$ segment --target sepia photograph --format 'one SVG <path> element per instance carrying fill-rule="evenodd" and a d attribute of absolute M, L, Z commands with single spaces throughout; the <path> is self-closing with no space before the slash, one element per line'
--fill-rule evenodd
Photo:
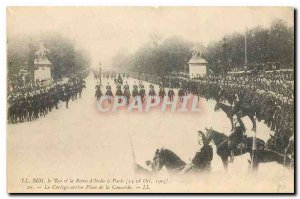
<path fill-rule="evenodd" d="M 26 6 L 7 6 L 6 11 L 6 175 L 7 193 L 280 193 L 295 194 L 295 187 L 295 92 L 295 9 L 291 7 L 163 7 L 128 7 L 80 6 L 74 7 Z"/>

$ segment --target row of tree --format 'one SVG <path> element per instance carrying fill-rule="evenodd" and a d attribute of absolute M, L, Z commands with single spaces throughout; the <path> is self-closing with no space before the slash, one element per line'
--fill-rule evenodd
<path fill-rule="evenodd" d="M 40 44 L 43 44 L 49 51 L 47 56 L 50 61 L 53 65 L 53 77 L 58 78 L 73 75 L 71 74 L 81 73 L 87 71 L 90 65 L 90 60 L 86 52 L 77 46 L 74 41 L 58 33 L 42 33 L 39 35 L 20 35 L 7 38 L 7 53 L 8 75 L 9 78 L 12 75 L 16 74 L 22 69 L 29 71 L 29 72 L 33 70 L 34 62 L 34 54 L 39 48 Z"/>
<path fill-rule="evenodd" d="M 112 65 L 118 70 L 125 70 L 138 71 L 157 75 L 161 75 L 173 72 L 188 72 L 187 63 L 191 58 L 194 49 L 200 50 L 203 58 L 208 61 L 208 68 L 215 72 L 221 72 L 225 69 L 226 71 L 236 68 L 243 69 L 245 62 L 245 43 L 247 40 L 247 62 L 249 66 L 258 65 L 266 65 L 274 63 L 279 64 L 282 68 L 293 67 L 294 63 L 294 27 L 288 27 L 284 21 L 280 20 L 275 20 L 269 28 L 256 27 L 248 30 L 244 33 L 236 33 L 225 35 L 220 41 L 212 42 L 205 46 L 186 41 L 178 37 L 171 37 L 161 42 L 157 37 L 151 39 L 149 43 L 143 46 L 135 53 L 131 55 L 125 51 L 121 51 L 113 58 Z"/>
<path fill-rule="evenodd" d="M 148 73 L 156 75 L 162 75 L 168 73 L 172 71 L 183 71 L 185 68 L 187 63 L 192 56 L 191 49 L 193 46 L 193 44 L 178 37 L 171 37 L 161 42 L 161 41 L 156 39 L 152 39 L 149 43 L 139 49 L 135 54 L 131 55 L 122 51 L 115 56 L 112 61 L 112 66 L 117 68 L 117 70 L 128 70 L 139 72 Z"/>
<path fill-rule="evenodd" d="M 228 70 L 235 68 L 243 69 L 243 67 L 247 59 L 247 66 L 251 68 L 254 66 L 261 66 L 266 68 L 271 65 L 276 65 L 282 68 L 289 68 L 294 66 L 294 27 L 288 27 L 284 21 L 280 20 L 275 20 L 269 28 L 256 27 L 248 30 L 243 33 L 234 33 L 226 36 L 220 41 L 210 43 L 206 48 L 203 55 L 208 62 L 210 68 L 214 71 L 219 71 L 224 69 L 224 67 Z"/>

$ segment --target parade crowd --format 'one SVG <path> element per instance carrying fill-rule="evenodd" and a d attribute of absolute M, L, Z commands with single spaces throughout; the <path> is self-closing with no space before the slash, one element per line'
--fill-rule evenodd
<path fill-rule="evenodd" d="M 81 75 L 73 75 L 69 78 L 64 80 L 59 80 L 55 81 L 49 80 L 37 81 L 33 83 L 27 79 L 20 75 L 15 75 L 9 79 L 8 84 L 8 122 L 15 123 L 35 120 L 42 116 L 44 117 L 50 112 L 54 109 L 58 109 L 58 103 L 61 101 L 66 102 L 66 108 L 68 108 L 68 104 L 70 99 L 74 100 L 81 97 L 81 93 L 85 86 L 85 82 Z"/>
<path fill-rule="evenodd" d="M 200 77 L 190 79 L 185 77 L 176 77 L 172 76 L 158 77 L 153 76 L 139 75 L 141 79 L 160 84 L 169 89 L 178 88 L 180 93 L 186 95 L 190 93 L 209 100 L 210 99 L 226 104 L 234 110 L 238 110 L 234 113 L 250 110 L 255 113 L 255 120 L 260 121 L 262 120 L 271 130 L 271 138 L 267 144 L 271 148 L 273 148 L 280 153 L 284 153 L 290 139 L 293 139 L 295 130 L 294 123 L 294 85 L 293 74 L 274 70 L 266 72 L 264 71 L 256 71 L 240 73 L 227 74 L 227 76 L 210 74 Z M 134 74 L 136 78 L 138 76 Z"/>

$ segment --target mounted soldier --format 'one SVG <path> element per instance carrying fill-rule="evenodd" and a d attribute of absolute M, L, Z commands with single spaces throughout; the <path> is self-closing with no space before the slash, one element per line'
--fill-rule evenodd
<path fill-rule="evenodd" d="M 245 146 L 244 142 L 247 138 L 245 134 L 246 130 L 245 126 L 243 122 L 239 116 L 238 116 L 233 119 L 234 123 L 234 128 L 233 132 L 229 135 L 228 140 L 228 147 L 230 151 L 230 161 L 232 162 L 234 158 L 234 150 L 238 148 L 245 148 Z"/>
<path fill-rule="evenodd" d="M 152 89 L 154 89 L 154 85 L 151 83 L 149 86 L 150 91 Z"/>
<path fill-rule="evenodd" d="M 96 91 L 95 92 L 95 96 L 97 99 L 98 101 L 102 96 L 103 95 L 101 91 L 101 87 L 98 81 L 97 84 L 95 87 Z"/>
<path fill-rule="evenodd" d="M 142 80 L 139 85 L 139 95 L 141 98 L 142 104 L 145 100 L 145 87 L 142 82 Z"/>
<path fill-rule="evenodd" d="M 164 98 L 165 95 L 166 97 L 166 93 L 164 87 L 163 88 L 162 84 L 160 84 L 159 91 L 159 96 L 162 102 Z"/>
<path fill-rule="evenodd" d="M 66 103 L 66 108 L 68 108 L 68 104 L 71 97 L 72 93 L 70 86 L 68 83 L 65 83 L 63 87 L 63 92 L 64 100 Z"/>
<path fill-rule="evenodd" d="M 211 167 L 211 162 L 213 158 L 213 148 L 210 146 L 208 141 L 205 135 L 202 131 L 198 131 L 198 143 L 200 148 L 199 151 L 197 151 L 194 157 L 191 161 L 191 163 L 186 165 L 184 169 L 182 170 L 182 174 L 184 174 L 188 172 L 193 169 L 193 168 L 198 169 L 201 171 L 210 171 Z"/>
<path fill-rule="evenodd" d="M 116 81 L 118 84 L 123 85 L 123 80 L 120 74 L 118 74 L 118 77 Z"/>
<path fill-rule="evenodd" d="M 134 80 L 133 90 L 136 90 L 134 89 L 138 90 L 138 87 L 135 81 Z"/>
<path fill-rule="evenodd" d="M 150 84 L 149 88 L 150 88 L 149 92 L 149 96 L 151 99 L 151 103 L 155 102 L 154 101 L 154 96 L 156 96 L 156 92 L 155 92 L 153 84 Z"/>
<path fill-rule="evenodd" d="M 124 93 L 123 94 L 126 99 L 127 104 L 129 104 L 130 96 L 131 96 L 130 92 L 130 88 L 127 81 L 126 82 L 123 88 L 124 89 Z"/>
<path fill-rule="evenodd" d="M 122 91 L 122 87 L 121 84 L 118 83 L 117 87 L 116 88 L 116 96 L 119 98 L 118 101 L 120 103 L 122 99 L 121 98 L 123 95 Z"/>
<path fill-rule="evenodd" d="M 170 101 L 174 101 L 173 100 L 175 94 L 173 88 L 173 87 L 170 83 L 170 87 L 168 92 L 168 96 Z"/>
<path fill-rule="evenodd" d="M 187 95 L 186 94 L 185 86 L 181 83 L 183 82 L 180 82 L 180 86 L 178 91 L 178 95 L 181 103 L 182 101 L 183 103 L 183 96 Z"/>
<path fill-rule="evenodd" d="M 107 82 L 106 91 L 106 95 L 108 99 L 108 101 L 110 104 L 113 96 L 112 92 L 111 87 L 109 84 L 109 82 Z"/>
<path fill-rule="evenodd" d="M 129 90 L 129 85 L 127 81 L 126 80 L 124 87 L 123 86 L 124 91 L 127 90 Z"/>
<path fill-rule="evenodd" d="M 218 97 L 217 101 L 223 101 L 225 98 L 225 91 L 223 87 L 224 86 L 220 86 L 220 91 L 219 89 Z"/>
<path fill-rule="evenodd" d="M 138 88 L 138 87 L 135 81 L 134 82 L 133 88 L 132 95 L 135 100 L 135 103 L 137 103 L 137 97 L 139 93 Z"/>
<path fill-rule="evenodd" d="M 163 83 L 162 80 L 159 84 L 159 89 L 161 89 L 165 86 L 163 86 Z"/>

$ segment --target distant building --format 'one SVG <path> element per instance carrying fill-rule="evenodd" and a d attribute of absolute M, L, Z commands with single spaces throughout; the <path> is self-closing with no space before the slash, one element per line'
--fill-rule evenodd
<path fill-rule="evenodd" d="M 188 63 L 189 65 L 189 74 L 190 78 L 198 77 L 200 76 L 204 76 L 207 72 L 206 65 L 207 67 L 207 61 L 199 56 L 193 56 Z"/>
<path fill-rule="evenodd" d="M 51 79 L 51 72 L 52 64 L 48 59 L 46 56 L 49 51 L 42 45 L 41 45 L 39 50 L 35 52 L 34 67 L 34 81 L 39 80 L 46 80 Z"/>

